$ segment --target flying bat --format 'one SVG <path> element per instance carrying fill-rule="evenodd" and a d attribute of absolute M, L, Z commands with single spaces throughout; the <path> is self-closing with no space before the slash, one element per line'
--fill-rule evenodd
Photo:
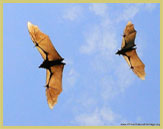
<path fill-rule="evenodd" d="M 56 50 L 51 41 L 48 35 L 45 34 L 39 30 L 38 26 L 31 24 L 33 23 L 28 22 L 27 24 L 29 33 L 32 40 L 35 45 L 36 49 L 37 48 L 41 55 L 44 60 L 42 63 L 39 67 L 39 68 L 43 68 L 46 69 L 46 83 L 45 88 L 46 86 L 46 91 L 47 101 L 50 108 L 51 109 L 53 109 L 54 105 L 58 102 L 57 101 L 59 95 L 62 91 L 62 76 L 63 70 L 65 63 L 62 61 L 64 60 L 59 54 Z"/>
<path fill-rule="evenodd" d="M 139 57 L 138 57 L 135 46 L 136 31 L 134 27 L 134 26 L 131 21 L 129 21 L 126 26 L 124 30 L 123 37 L 122 36 L 122 41 L 121 50 L 118 50 L 116 54 L 122 55 L 132 70 L 140 79 L 145 80 L 145 66 Z"/>

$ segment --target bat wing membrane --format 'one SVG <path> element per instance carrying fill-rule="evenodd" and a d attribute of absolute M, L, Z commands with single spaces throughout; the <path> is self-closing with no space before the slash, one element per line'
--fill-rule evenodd
<path fill-rule="evenodd" d="M 128 22 L 128 25 L 127 23 L 126 27 L 124 31 L 124 36 L 125 34 L 124 39 L 125 43 L 124 41 L 125 44 L 122 45 L 121 48 L 129 48 L 134 46 L 135 45 L 134 41 L 135 43 L 136 34 L 136 30 L 134 29 L 134 25 L 132 23 Z"/>
<path fill-rule="evenodd" d="M 28 30 L 30 34 L 32 40 L 36 46 L 41 55 L 44 60 L 46 59 L 46 52 L 48 55 L 48 59 L 49 61 L 54 60 L 60 59 L 62 58 L 56 50 L 53 45 L 48 35 L 45 34 L 40 31 L 38 27 L 34 25 L 29 22 L 28 23 Z"/>
<path fill-rule="evenodd" d="M 145 66 L 138 56 L 136 52 L 136 50 L 134 50 L 126 52 L 126 54 L 128 57 L 124 56 L 125 59 L 129 65 L 130 67 L 132 65 L 133 68 L 132 69 L 133 71 L 140 79 L 145 80 L 145 69 L 144 71 Z M 130 60 L 129 62 L 128 56 L 130 59 Z"/>
<path fill-rule="evenodd" d="M 123 56 L 127 63 L 128 63 L 129 67 L 131 67 L 130 61 L 129 60 L 127 56 Z"/>
<path fill-rule="evenodd" d="M 52 109 L 57 102 L 58 97 L 59 95 L 62 91 L 62 74 L 64 66 L 63 64 L 59 65 L 56 65 L 51 67 L 51 70 L 53 74 L 52 75 L 50 79 L 50 74 L 49 70 L 47 70 L 46 79 L 46 84 L 50 83 L 49 84 L 49 88 L 46 89 L 46 94 L 49 107 Z"/>

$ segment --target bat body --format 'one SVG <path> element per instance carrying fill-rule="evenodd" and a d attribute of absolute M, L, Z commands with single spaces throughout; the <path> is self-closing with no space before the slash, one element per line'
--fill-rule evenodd
<path fill-rule="evenodd" d="M 48 60 L 44 60 L 43 63 L 38 67 L 41 68 L 50 69 L 50 67 L 57 65 L 66 64 L 62 62 L 64 59 L 59 59 L 57 60 L 50 61 Z"/>
<path fill-rule="evenodd" d="M 54 105 L 58 102 L 57 101 L 59 95 L 62 91 L 62 76 L 63 70 L 65 63 L 62 62 L 64 59 L 61 57 L 52 44 L 49 37 L 45 34 L 40 31 L 38 27 L 34 25 L 29 22 L 28 23 L 28 29 L 30 36 L 32 40 L 35 45 L 36 49 L 37 48 L 41 55 L 44 60 L 40 66 L 38 67 L 46 69 L 46 93 L 48 104 L 51 109 L 53 109 Z"/>
<path fill-rule="evenodd" d="M 132 70 L 140 79 L 144 80 L 145 78 L 145 66 L 138 56 L 136 52 L 135 43 L 136 34 L 136 30 L 134 29 L 134 25 L 129 21 L 125 28 L 122 40 L 121 50 L 118 50 L 116 54 L 122 55 Z"/>

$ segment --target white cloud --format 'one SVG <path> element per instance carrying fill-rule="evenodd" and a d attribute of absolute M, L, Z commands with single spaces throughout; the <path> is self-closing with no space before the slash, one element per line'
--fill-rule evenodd
<path fill-rule="evenodd" d="M 90 11 L 94 12 L 96 15 L 102 16 L 106 16 L 107 14 L 108 7 L 107 9 L 108 6 L 106 4 L 102 3 L 94 3 L 89 6 Z"/>
<path fill-rule="evenodd" d="M 77 122 L 82 126 L 99 126 L 103 124 L 103 123 L 98 114 L 98 113 L 95 112 L 91 114 L 82 114 L 76 117 L 76 122 Z"/>
<path fill-rule="evenodd" d="M 80 6 L 73 6 L 65 10 L 65 12 L 63 16 L 63 18 L 68 20 L 73 21 L 80 17 L 80 16 L 82 13 L 82 7 Z"/>
<path fill-rule="evenodd" d="M 93 111 L 91 113 L 79 114 L 76 118 L 75 120 L 82 126 L 98 126 L 113 125 L 117 125 L 121 119 L 121 116 L 117 114 L 116 114 L 108 107 L 103 107 L 99 109 L 97 108 Z"/>
<path fill-rule="evenodd" d="M 123 60 L 122 63 L 118 63 L 117 66 L 115 73 L 117 76 L 117 80 L 119 81 L 116 81 L 118 85 L 119 89 L 120 92 L 124 92 L 127 87 L 128 89 L 128 85 L 129 87 L 134 81 L 134 79 L 136 75 L 134 75 L 134 74 L 124 59 L 121 60 Z"/>
<path fill-rule="evenodd" d="M 115 22 L 119 23 L 119 22 L 123 21 L 127 21 L 126 22 L 133 19 L 139 12 L 143 10 L 146 11 L 150 12 L 154 10 L 156 8 L 156 4 L 152 3 L 148 3 L 142 4 L 144 3 L 141 3 L 137 4 L 127 4 L 125 5 L 123 10 L 122 11 L 117 17 Z"/>
<path fill-rule="evenodd" d="M 92 106 L 97 105 L 97 99 L 92 96 L 88 95 L 88 93 L 84 92 L 86 93 L 82 96 L 81 94 L 80 100 L 79 98 L 78 103 L 80 103 L 81 104 L 83 109 L 85 108 L 86 109 L 90 109 L 91 111 Z M 89 97 L 88 98 L 88 96 L 89 96 Z"/>
<path fill-rule="evenodd" d="M 77 79 L 78 74 L 75 70 L 74 68 L 71 68 L 68 73 L 67 80 L 70 85 L 74 85 Z"/>
<path fill-rule="evenodd" d="M 120 115 L 116 114 L 108 107 L 104 107 L 100 110 L 100 114 L 103 120 L 104 121 L 108 124 L 115 124 L 120 117 Z"/>
<path fill-rule="evenodd" d="M 126 89 L 127 88 L 133 83 L 134 79 L 134 75 L 127 65 L 127 63 L 123 60 L 121 59 L 119 60 L 122 60 L 122 63 L 114 64 L 114 63 L 110 65 L 114 65 L 111 69 L 113 70 L 109 70 L 108 68 L 108 75 L 106 75 L 102 78 L 100 82 L 101 84 L 101 94 L 100 94 L 104 102 L 109 102 L 109 100 L 111 100 L 115 97 L 123 93 Z M 114 75 L 114 79 L 113 77 Z"/>
<path fill-rule="evenodd" d="M 66 68 L 67 72 L 66 70 L 66 74 L 65 77 L 66 75 L 66 80 L 65 80 L 69 85 L 65 87 L 64 86 L 64 90 L 66 90 L 72 88 L 75 84 L 79 76 L 79 74 L 76 69 L 75 69 L 73 60 L 72 59 L 68 59 L 68 57 L 65 61 L 67 67 Z"/>
<path fill-rule="evenodd" d="M 90 53 L 94 52 L 96 50 L 98 42 L 100 42 L 99 35 L 100 35 L 100 31 L 99 31 L 98 27 L 94 27 L 94 28 L 85 34 L 86 40 L 86 44 L 82 45 L 80 49 L 80 52 L 89 54 Z"/>
<path fill-rule="evenodd" d="M 128 21 L 134 18 L 139 11 L 140 9 L 140 4 L 135 4 L 133 5 L 129 4 L 125 7 L 124 11 L 123 9 L 122 11 L 118 17 L 117 16 L 116 22 L 127 21 Z"/>
<path fill-rule="evenodd" d="M 116 34 L 115 34 L 113 29 L 111 25 L 109 25 L 109 23 L 105 20 L 107 19 L 103 20 L 102 20 L 101 24 L 96 25 L 89 30 L 90 31 L 85 32 L 85 42 L 80 48 L 80 52 L 83 53 L 87 54 L 91 54 L 95 52 L 98 52 L 103 55 L 107 55 L 107 56 L 114 52 L 117 46 Z M 105 24 L 102 24 L 103 23 Z"/>
<path fill-rule="evenodd" d="M 88 64 L 96 73 L 102 78 L 98 78 L 96 88 L 93 83 L 89 83 L 89 87 L 92 86 L 93 90 L 98 96 L 94 94 L 88 95 L 90 94 L 84 94 L 85 98 L 82 98 L 82 101 L 78 101 L 82 104 L 81 108 L 87 113 L 78 113 L 75 120 L 77 122 L 81 125 L 89 126 L 91 125 L 95 126 L 96 125 L 118 125 L 122 122 L 128 121 L 122 116 L 116 113 L 109 108 L 109 103 L 113 98 L 118 97 L 124 93 L 125 93 L 126 89 L 133 84 L 136 77 L 122 56 L 119 57 L 115 55 L 117 48 L 120 48 L 121 44 L 120 36 L 116 36 L 118 35 L 117 29 L 117 25 L 124 21 L 127 23 L 128 20 L 132 20 L 137 14 L 145 8 L 146 4 L 129 4 L 123 7 L 120 14 L 114 19 L 110 19 L 110 16 L 106 4 L 91 4 L 89 7 L 90 11 L 94 13 L 99 19 L 99 23 L 97 23 L 93 26 L 85 31 L 84 35 L 85 41 L 80 47 L 80 53 L 90 56 L 91 60 Z M 139 44 L 138 47 L 141 52 L 141 47 Z M 144 42 L 142 38 L 141 41 L 139 42 Z M 153 9 L 155 7 L 148 7 Z M 101 103 L 102 101 L 102 105 L 100 105 Z M 139 121 L 139 117 L 137 120 Z M 139 55 L 139 50 L 138 52 Z"/>
<path fill-rule="evenodd" d="M 83 54 L 95 55 L 90 63 L 91 67 L 97 72 L 102 74 L 103 75 L 99 81 L 99 85 L 101 89 L 99 94 L 100 94 L 102 98 L 106 101 L 112 99 L 117 95 L 124 92 L 127 87 L 132 84 L 133 80 L 132 72 L 125 61 L 120 56 L 120 61 L 119 61 L 115 59 L 116 55 L 115 56 L 116 49 L 118 45 L 118 41 L 116 35 L 116 26 L 113 21 L 111 21 L 108 15 L 103 15 L 103 14 L 108 13 L 107 9 L 105 4 L 100 5 L 96 4 L 92 4 L 89 8 L 91 8 L 91 12 L 93 10 L 95 15 L 99 14 L 101 17 L 101 14 L 103 17 L 100 22 L 93 27 L 92 26 L 91 30 L 85 32 L 85 41 L 86 41 L 80 48 L 80 52 Z M 105 9 L 101 11 L 103 13 L 97 13 L 100 12 L 100 6 L 103 6 Z M 118 63 L 116 62 L 122 62 L 120 63 L 116 64 Z"/>
<path fill-rule="evenodd" d="M 85 42 L 80 48 L 80 52 L 83 53 L 87 54 L 91 54 L 95 52 L 98 52 L 103 55 L 105 55 L 109 56 L 107 55 L 114 52 L 117 46 L 116 34 L 114 30 L 113 24 L 108 15 L 108 9 L 106 4 L 102 3 L 93 3 L 95 4 L 90 4 L 89 8 L 91 12 L 92 12 L 96 15 L 101 16 L 99 24 L 94 25 L 90 30 L 88 30 L 84 33 L 85 37 Z"/>

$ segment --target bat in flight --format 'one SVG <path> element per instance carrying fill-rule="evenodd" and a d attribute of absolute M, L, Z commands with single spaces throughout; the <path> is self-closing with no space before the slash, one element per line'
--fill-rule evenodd
<path fill-rule="evenodd" d="M 136 47 L 135 43 L 136 31 L 134 28 L 134 26 L 131 21 L 129 21 L 126 26 L 124 30 L 124 32 L 122 40 L 121 50 L 118 50 L 116 54 L 122 55 L 132 70 L 140 79 L 145 80 L 145 66 L 138 56 L 136 50 L 135 45 Z"/>
<path fill-rule="evenodd" d="M 35 45 L 36 49 L 37 48 L 41 55 L 44 60 L 42 63 L 39 67 L 40 68 L 45 68 L 46 70 L 46 91 L 47 101 L 50 108 L 51 109 L 53 109 L 54 105 L 58 102 L 57 101 L 59 95 L 62 91 L 62 76 L 63 70 L 65 63 L 61 62 L 64 60 L 59 54 L 56 50 L 51 41 L 48 35 L 45 34 L 39 30 L 38 26 L 31 24 L 33 23 L 28 22 L 27 24 L 29 33 L 32 40 Z"/>

